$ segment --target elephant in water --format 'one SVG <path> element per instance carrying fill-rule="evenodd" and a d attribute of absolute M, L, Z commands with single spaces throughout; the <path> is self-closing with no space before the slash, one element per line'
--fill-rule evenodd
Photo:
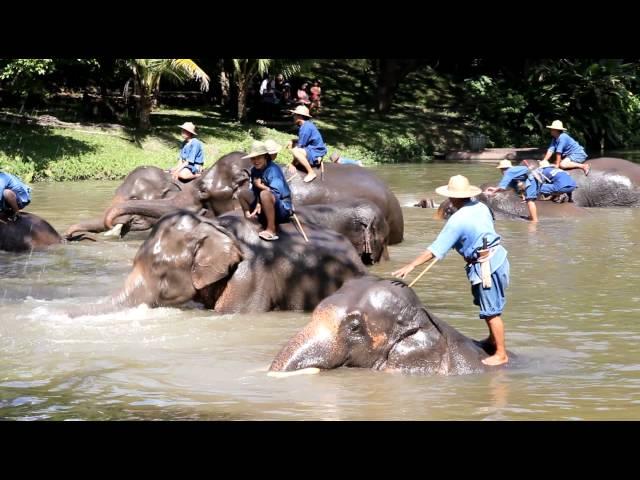
<path fill-rule="evenodd" d="M 292 224 L 281 225 L 278 241 L 266 242 L 258 237 L 259 225 L 246 219 L 240 212 L 231 212 L 211 220 L 183 209 L 160 218 L 138 251 L 133 262 L 133 270 L 129 275 L 122 290 L 104 303 L 67 312 L 70 316 L 105 313 L 142 304 L 153 306 L 175 306 L 194 300 L 219 313 L 252 312 L 264 312 L 274 310 L 311 310 L 323 299 L 339 288 L 345 280 L 364 275 L 367 271 L 351 243 L 342 235 L 310 223 L 304 226 L 309 244 Z"/>
<path fill-rule="evenodd" d="M 19 212 L 16 221 L 9 221 L 5 214 L 0 213 L 0 250 L 12 252 L 21 252 L 42 249 L 52 245 L 63 243 L 63 239 L 58 233 L 47 221 L 36 215 L 25 212 Z"/>
<path fill-rule="evenodd" d="M 233 210 L 238 206 L 236 198 L 240 188 L 248 188 L 249 171 L 252 166 L 250 159 L 243 159 L 243 152 L 234 152 L 220 158 L 214 166 L 204 172 L 202 176 L 181 187 L 182 191 L 170 197 L 159 197 L 147 200 L 133 199 L 111 206 L 105 213 L 103 223 L 107 230 L 117 225 L 123 225 L 122 230 L 126 231 L 137 223 L 149 225 L 154 223 L 163 215 L 182 208 L 198 213 L 208 212 L 208 216 L 216 216 Z M 330 204 L 341 201 L 366 200 L 376 205 L 382 213 L 389 227 L 389 244 L 397 244 L 403 240 L 404 226 L 402 210 L 397 199 L 384 182 L 371 172 L 354 165 L 328 164 L 325 168 L 325 178 L 309 183 L 304 183 L 300 177 L 304 173 L 298 172 L 290 177 L 286 171 L 295 208 L 305 205 L 318 204 Z"/>
<path fill-rule="evenodd" d="M 494 353 L 490 347 L 466 337 L 431 313 L 420 301 L 412 289 L 400 280 L 392 281 L 369 276 L 349 280 L 332 295 L 324 299 L 313 311 L 312 320 L 288 342 L 276 356 L 270 367 L 270 372 L 285 372 L 309 368 L 330 369 L 342 367 L 357 367 L 385 371 L 399 371 L 404 373 L 449 375 L 475 373 L 497 368 L 484 365 L 481 361 Z M 516 360 L 515 355 L 509 351 L 510 365 Z"/>

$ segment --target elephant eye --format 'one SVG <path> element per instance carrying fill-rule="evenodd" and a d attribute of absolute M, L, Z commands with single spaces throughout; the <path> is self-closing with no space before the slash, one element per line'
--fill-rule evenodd
<path fill-rule="evenodd" d="M 351 313 L 347 316 L 348 324 L 348 328 L 350 332 L 354 333 L 360 330 L 361 326 L 361 317 L 360 313 L 356 312 L 352 313 Z"/>

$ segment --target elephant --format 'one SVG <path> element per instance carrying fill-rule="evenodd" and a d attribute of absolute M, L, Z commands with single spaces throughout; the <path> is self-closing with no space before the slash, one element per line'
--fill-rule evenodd
<path fill-rule="evenodd" d="M 127 200 L 151 200 L 163 198 L 171 198 L 177 195 L 186 185 L 174 181 L 169 173 L 157 167 L 151 166 L 140 166 L 131 171 L 125 178 L 121 185 L 117 188 L 114 196 L 106 210 Z M 69 227 L 64 234 L 68 239 L 82 232 L 102 232 L 107 230 L 104 224 L 104 215 L 102 217 L 81 222 Z M 122 232 L 148 230 L 152 225 L 147 217 L 132 217 Z"/>
<path fill-rule="evenodd" d="M 0 214 L 0 250 L 12 252 L 26 252 L 26 251 L 43 249 L 52 245 L 63 243 L 63 239 L 53 227 L 44 219 L 36 215 L 25 212 L 19 212 L 16 221 L 9 221 L 5 214 Z"/>
<path fill-rule="evenodd" d="M 162 217 L 153 227 L 149 236 L 140 247 L 133 261 L 133 267 L 122 290 L 111 297 L 108 302 L 67 312 L 71 316 L 105 313 L 142 304 L 150 306 L 177 306 L 193 300 L 218 313 L 263 312 L 274 310 L 311 310 L 324 298 L 339 288 L 346 279 L 366 274 L 367 270 L 351 243 L 342 235 L 310 223 L 304 226 L 309 244 L 292 224 L 281 225 L 278 241 L 266 242 L 258 237 L 259 225 L 247 219 L 239 212 L 231 212 L 212 219 L 198 215 L 186 210 L 179 210 Z"/>
<path fill-rule="evenodd" d="M 380 262 L 383 258 L 388 261 L 389 226 L 379 208 L 374 204 L 366 200 L 355 199 L 336 202 L 331 204 L 304 205 L 295 210 L 302 223 L 312 222 L 318 226 L 333 230 L 348 238 L 360 256 L 363 263 L 369 265 Z"/>
<path fill-rule="evenodd" d="M 367 368 L 380 371 L 428 375 L 432 374 L 451 375 L 481 372 L 497 368 L 484 365 L 481 361 L 493 353 L 492 348 L 487 344 L 468 338 L 430 312 L 420 301 L 414 291 L 400 280 L 389 280 L 371 276 L 348 280 L 341 288 L 318 304 L 313 311 L 310 323 L 292 337 L 276 356 L 269 367 L 270 372 L 285 372 L 310 368 L 331 369 L 342 367 Z M 516 360 L 515 354 L 509 352 L 511 366 Z"/>
<path fill-rule="evenodd" d="M 237 209 L 237 193 L 240 188 L 248 188 L 249 172 L 251 165 L 250 159 L 244 159 L 244 152 L 233 152 L 221 158 L 199 178 L 185 185 L 180 193 L 172 198 L 143 201 L 126 201 L 107 210 L 103 222 L 108 229 L 117 224 L 127 225 L 142 216 L 146 217 L 151 224 L 165 214 L 180 208 L 201 214 L 206 210 L 209 216 L 216 216 Z M 362 199 L 372 202 L 381 210 L 389 226 L 389 245 L 400 243 L 403 239 L 404 225 L 402 210 L 397 199 L 384 182 L 372 173 L 358 166 L 331 164 L 326 166 L 324 180 L 320 178 L 310 183 L 304 183 L 301 178 L 305 175 L 299 171 L 290 177 L 289 183 L 295 207 L 312 204 L 326 204 L 344 200 Z"/>

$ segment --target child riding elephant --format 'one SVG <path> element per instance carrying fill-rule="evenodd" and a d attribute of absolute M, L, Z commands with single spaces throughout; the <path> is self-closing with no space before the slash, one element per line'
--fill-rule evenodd
<path fill-rule="evenodd" d="M 242 158 L 250 158 L 254 166 L 250 172 L 250 188 L 241 192 L 239 196 L 239 200 L 246 217 L 251 218 L 258 216 L 263 224 L 266 219 L 266 228 L 259 233 L 260 238 L 269 241 L 277 240 L 277 224 L 288 222 L 293 212 L 290 189 L 280 167 L 273 162 L 274 153 L 278 150 L 273 147 L 275 142 L 266 143 L 257 141 L 253 143 L 250 154 Z"/>

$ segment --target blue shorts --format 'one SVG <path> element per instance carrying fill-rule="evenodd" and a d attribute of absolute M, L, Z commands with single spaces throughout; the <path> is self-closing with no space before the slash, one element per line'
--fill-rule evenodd
<path fill-rule="evenodd" d="M 195 175 L 196 174 L 201 173 L 203 165 L 199 164 L 189 164 L 185 166 L 184 165 L 183 169 L 188 169 L 191 173 Z"/>
<path fill-rule="evenodd" d="M 289 222 L 292 212 L 291 204 L 289 200 L 282 200 L 276 196 L 275 203 L 276 222 L 277 224 Z M 259 217 L 262 221 L 266 221 L 266 217 L 262 211 L 259 215 Z M 250 207 L 252 211 L 256 208 L 257 204 L 257 198 Z"/>
<path fill-rule="evenodd" d="M 320 164 L 319 159 L 323 157 L 325 155 L 318 155 L 318 152 L 308 146 L 304 148 L 304 149 L 306 153 L 307 160 L 309 161 L 310 166 L 315 167 L 319 167 Z"/>
<path fill-rule="evenodd" d="M 576 154 L 572 155 L 569 155 L 561 159 L 564 160 L 568 160 L 577 163 L 582 163 L 586 161 L 588 157 L 585 155 L 581 155 Z"/>
<path fill-rule="evenodd" d="M 479 318 L 484 319 L 502 314 L 506 302 L 505 291 L 509 284 L 509 277 L 510 267 L 508 259 L 505 258 L 504 262 L 491 276 L 492 284 L 491 288 L 487 289 L 483 288 L 482 282 L 471 286 L 471 290 L 473 295 L 473 303 L 480 307 L 480 311 Z"/>
<path fill-rule="evenodd" d="M 540 187 L 540 193 L 547 195 L 559 193 L 569 193 L 575 190 L 576 186 L 569 185 L 559 188 L 552 184 L 546 183 Z"/>
<path fill-rule="evenodd" d="M 533 180 L 530 180 L 530 185 L 526 188 L 525 193 L 525 199 L 527 200 L 531 200 L 535 201 L 537 199 L 538 195 L 538 185 L 537 181 Z"/>

